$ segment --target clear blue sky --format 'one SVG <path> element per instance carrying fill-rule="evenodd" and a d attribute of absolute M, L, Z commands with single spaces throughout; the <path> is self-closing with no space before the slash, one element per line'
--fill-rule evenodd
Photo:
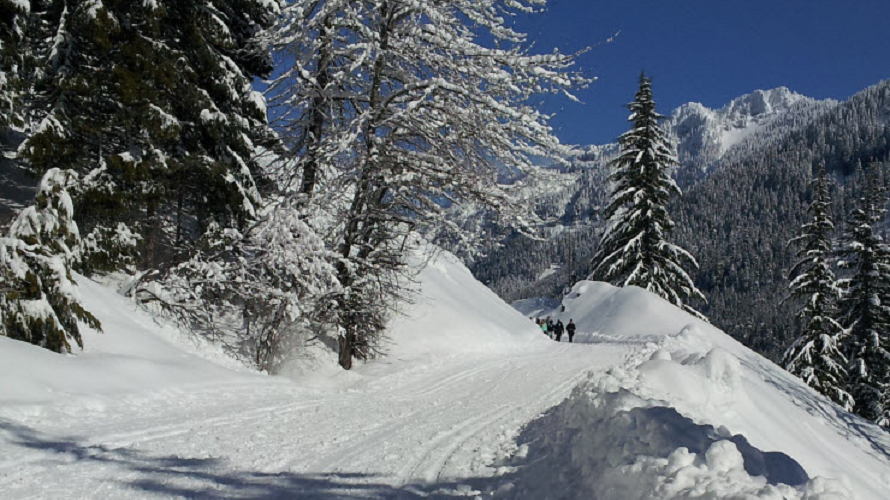
<path fill-rule="evenodd" d="M 581 57 L 580 64 L 586 74 L 600 78 L 590 89 L 579 94 L 584 106 L 561 99 L 549 99 L 544 109 L 559 113 L 552 123 L 563 143 L 598 144 L 610 142 L 627 129 L 627 112 L 621 107 L 632 99 L 641 69 L 653 77 L 653 92 L 663 115 L 685 102 L 696 101 L 716 109 L 735 97 L 757 90 L 785 86 L 809 97 L 845 99 L 864 88 L 890 77 L 890 0 L 549 0 L 546 12 L 517 19 L 518 27 L 527 32 L 537 51 L 549 52 L 554 46 L 567 52 L 599 44 L 620 30 L 620 35 L 611 43 L 601 45 Z"/>

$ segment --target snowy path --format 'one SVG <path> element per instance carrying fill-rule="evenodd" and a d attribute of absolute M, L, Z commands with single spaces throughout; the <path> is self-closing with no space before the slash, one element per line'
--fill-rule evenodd
<path fill-rule="evenodd" d="M 563 399 L 588 370 L 603 370 L 641 354 L 640 346 L 534 343 L 527 352 L 457 358 L 421 364 L 372 364 L 363 367 L 366 382 L 338 392 L 310 391 L 280 379 L 258 378 L 212 386 L 204 384 L 155 394 L 136 395 L 92 408 L 85 404 L 75 415 L 17 420 L 0 419 L 0 488 L 3 498 L 105 498 L 171 496 L 194 498 L 257 498 L 368 497 L 405 498 L 462 496 L 471 490 L 465 483 L 495 475 L 490 463 L 512 447 L 518 428 Z"/>

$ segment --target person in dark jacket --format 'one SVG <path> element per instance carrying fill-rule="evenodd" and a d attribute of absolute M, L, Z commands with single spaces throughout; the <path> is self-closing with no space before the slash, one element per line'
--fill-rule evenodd
<path fill-rule="evenodd" d="M 570 319 L 568 325 L 566 325 L 566 331 L 568 335 L 569 339 L 569 342 L 573 342 L 573 337 L 575 333 L 576 329 L 576 325 L 574 323 L 572 319 Z"/>
<path fill-rule="evenodd" d="M 557 320 L 556 324 L 554 326 L 555 340 L 560 343 L 562 335 L 564 331 L 564 326 L 561 320 Z"/>

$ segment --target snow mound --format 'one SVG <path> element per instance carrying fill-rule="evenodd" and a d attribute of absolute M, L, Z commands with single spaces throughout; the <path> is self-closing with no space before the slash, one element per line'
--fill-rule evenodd
<path fill-rule="evenodd" d="M 623 340 L 636 342 L 657 341 L 674 334 L 690 324 L 708 325 L 696 320 L 667 302 L 656 298 L 649 293 L 637 287 L 618 288 L 606 283 L 580 280 L 562 300 L 565 312 L 556 307 L 552 310 L 542 312 L 566 323 L 572 318 L 578 327 L 578 340 L 591 342 L 596 335 L 606 333 Z"/>
<path fill-rule="evenodd" d="M 514 459 L 519 470 L 510 494 L 516 498 L 733 498 L 884 499 L 890 485 L 890 436 L 879 428 L 841 409 L 774 364 L 740 344 L 721 331 L 636 286 L 620 289 L 604 283 L 582 281 L 563 299 L 564 313 L 558 307 L 541 313 L 577 323 L 576 343 L 635 343 L 641 346 L 626 367 L 591 373 L 566 401 L 527 427 L 519 440 L 525 447 Z"/>
<path fill-rule="evenodd" d="M 49 412 L 76 414 L 80 411 L 101 412 L 111 402 L 136 392 L 160 393 L 198 384 L 216 384 L 244 381 L 258 376 L 247 373 L 245 368 L 214 345 L 203 343 L 173 327 L 159 323 L 126 298 L 103 286 L 78 276 L 78 289 L 85 307 L 101 321 L 105 333 L 99 333 L 81 325 L 85 349 L 70 355 L 59 355 L 36 346 L 0 336 L 0 417 L 15 418 L 25 415 L 36 416 Z"/>
<path fill-rule="evenodd" d="M 529 441 L 528 457 L 546 457 L 525 467 L 512 492 L 516 498 L 554 498 L 553 491 L 563 492 L 559 498 L 594 498 L 601 500 L 668 498 L 801 498 L 809 492 L 824 490 L 842 495 L 834 498 L 851 498 L 843 485 L 835 481 L 812 482 L 799 464 L 783 453 L 762 451 L 750 445 L 743 436 L 730 434 L 726 429 L 697 424 L 674 409 L 639 397 L 626 390 L 611 392 L 594 384 L 578 386 L 567 401 L 527 428 L 520 439 Z M 557 491 L 551 480 L 557 481 L 562 487 Z M 833 498 L 810 496 L 806 498 Z"/>
<path fill-rule="evenodd" d="M 419 276 L 415 300 L 405 308 L 404 314 L 394 319 L 388 332 L 391 343 L 388 349 L 389 357 L 408 359 L 433 355 L 437 357 L 470 353 L 489 353 L 495 351 L 526 349 L 529 342 L 543 342 L 547 340 L 527 317 L 518 312 L 473 277 L 472 273 L 451 253 L 441 251 L 424 267 Z"/>

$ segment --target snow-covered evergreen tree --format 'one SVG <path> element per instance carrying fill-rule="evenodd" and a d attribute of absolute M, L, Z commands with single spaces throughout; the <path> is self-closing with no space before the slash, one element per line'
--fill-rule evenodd
<path fill-rule="evenodd" d="M 682 265 L 699 266 L 693 256 L 682 248 L 669 242 L 668 238 L 674 226 L 667 209 L 672 194 L 680 195 L 681 191 L 670 175 L 670 169 L 678 164 L 670 144 L 658 122 L 664 117 L 656 112 L 650 79 L 641 73 L 640 84 L 633 103 L 629 103 L 631 130 L 618 137 L 621 153 L 611 164 L 614 170 L 609 179 L 613 182 L 611 199 L 603 214 L 608 223 L 593 261 L 592 278 L 615 283 L 624 286 L 633 285 L 641 287 L 698 316 L 703 316 L 689 305 L 688 300 L 695 298 L 704 301 L 704 297 Z"/>
<path fill-rule="evenodd" d="M 67 189 L 77 182 L 76 173 L 67 170 L 51 169 L 44 176 L 40 183 L 34 205 L 23 210 L 10 228 L 9 236 L 0 240 L 0 327 L 3 335 L 38 345 L 56 352 L 71 352 L 71 341 L 82 347 L 78 320 L 93 328 L 100 329 L 99 321 L 80 304 L 71 269 L 79 260 L 79 232 L 73 217 L 73 204 Z"/>
<path fill-rule="evenodd" d="M 257 146 L 270 137 L 263 100 L 251 87 L 251 78 L 271 71 L 269 60 L 256 50 L 251 37 L 274 19 L 279 3 L 265 0 L 175 1 L 130 2 L 117 0 L 94 0 L 79 2 L 42 0 L 36 1 L 29 43 L 39 68 L 32 73 L 32 130 L 19 152 L 26 165 L 39 175 L 60 162 L 79 173 L 82 184 L 73 195 L 76 217 L 87 243 L 83 266 L 86 271 L 114 269 L 133 262 L 143 267 L 162 267 L 188 257 L 189 246 L 213 223 L 220 226 L 242 228 L 255 214 L 261 195 L 257 179 Z M 142 240 L 138 254 L 124 243 Z"/>
<path fill-rule="evenodd" d="M 24 82 L 21 77 L 23 58 L 23 41 L 27 19 L 30 12 L 30 2 L 18 0 L 0 0 L 0 154 L 9 154 L 13 149 L 10 134 L 11 129 L 20 128 L 24 122 L 24 115 L 20 100 Z"/>
<path fill-rule="evenodd" d="M 878 186 L 876 169 L 872 166 L 867 168 L 862 186 L 863 192 L 857 206 L 850 215 L 844 240 L 843 259 L 840 264 L 841 268 L 849 270 L 852 274 L 841 282 L 843 296 L 840 304 L 841 322 L 849 331 L 849 337 L 844 344 L 844 352 L 849 360 L 847 390 L 855 400 L 854 412 L 873 422 L 887 422 L 886 393 L 890 376 L 890 251 L 875 226 L 884 217 L 886 200 L 884 190 Z"/>
<path fill-rule="evenodd" d="M 831 206 L 830 183 L 825 172 L 821 164 L 811 186 L 813 199 L 808 209 L 811 220 L 801 228 L 801 234 L 789 243 L 799 245 L 798 261 L 790 272 L 791 281 L 789 288 L 791 297 L 802 301 L 798 316 L 804 322 L 803 333 L 785 353 L 783 364 L 788 371 L 799 377 L 812 387 L 849 411 L 853 409 L 853 398 L 845 391 L 846 359 L 841 351 L 840 342 L 845 331 L 835 318 L 839 291 L 832 267 L 834 258 L 833 243 L 834 225 L 830 216 Z"/>
<path fill-rule="evenodd" d="M 539 0 L 510 2 L 484 1 L 379 0 L 359 2 L 297 0 L 289 4 L 284 21 L 270 36 L 275 50 L 294 63 L 273 86 L 273 97 L 286 108 L 276 115 L 287 118 L 285 134 L 292 149 L 282 175 L 288 179 L 301 179 L 301 192 L 326 205 L 333 226 L 328 244 L 338 252 L 338 279 L 344 290 L 338 299 L 338 323 L 341 328 L 341 365 L 349 369 L 353 358 L 369 355 L 401 287 L 398 276 L 405 268 L 406 244 L 417 227 L 447 223 L 442 206 L 452 202 L 475 202 L 511 213 L 515 203 L 505 187 L 497 185 L 498 161 L 522 172 L 532 172 L 534 156 L 548 156 L 561 149 L 547 124 L 547 117 L 534 109 L 530 98 L 541 92 L 561 93 L 588 81 L 570 70 L 574 57 L 558 53 L 531 55 L 522 46 L 525 37 L 505 24 L 511 13 L 545 3 Z"/>

